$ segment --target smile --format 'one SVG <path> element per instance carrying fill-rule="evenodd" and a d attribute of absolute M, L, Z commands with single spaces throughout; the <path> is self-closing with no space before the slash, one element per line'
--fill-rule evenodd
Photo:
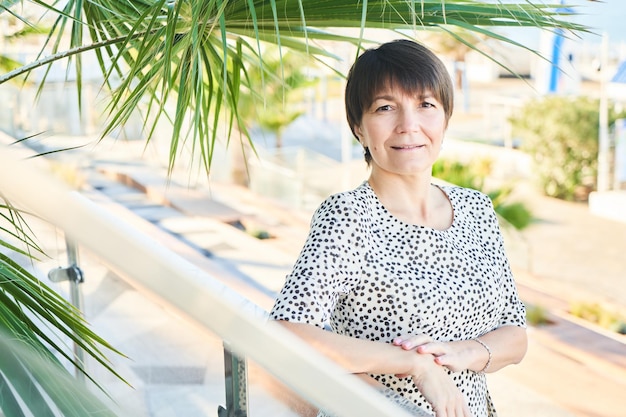
<path fill-rule="evenodd" d="M 392 149 L 405 150 L 416 149 L 424 147 L 424 145 L 404 145 L 402 146 L 392 146 Z"/>

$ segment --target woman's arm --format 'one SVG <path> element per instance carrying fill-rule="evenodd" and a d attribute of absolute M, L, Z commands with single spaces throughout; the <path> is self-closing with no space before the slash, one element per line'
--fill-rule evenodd
<path fill-rule="evenodd" d="M 522 360 L 526 353 L 527 349 L 527 334 L 525 328 L 511 325 L 507 326 L 503 326 L 488 333 L 479 338 L 491 351 L 491 362 L 485 372 L 494 372 L 503 368 L 508 365 L 517 364 Z M 479 365 L 483 363 L 483 369 L 489 356 L 488 351 L 486 356 L 483 355 L 484 362 L 479 360 Z M 483 351 L 486 351 L 486 347 L 480 346 Z"/>
<path fill-rule="evenodd" d="M 393 344 L 399 346 L 408 351 L 416 350 L 418 353 L 436 356 L 435 362 L 455 372 L 467 369 L 478 372 L 494 372 L 508 365 L 519 363 L 525 355 L 527 348 L 527 336 L 525 328 L 511 325 L 506 325 L 487 333 L 479 338 L 483 344 L 473 340 L 446 342 L 425 341 L 423 335 L 411 336 L 396 338 Z M 485 368 L 489 361 L 489 366 Z"/>
<path fill-rule="evenodd" d="M 362 374 L 366 373 L 404 375 L 411 376 L 416 386 L 431 405 L 437 416 L 456 417 L 470 417 L 470 412 L 463 396 L 442 366 L 435 363 L 434 356 L 430 354 L 417 354 L 411 350 L 400 349 L 388 343 L 369 341 L 337 334 L 312 325 L 285 321 L 278 322 L 350 372 L 356 374 Z"/>
<path fill-rule="evenodd" d="M 285 321 L 276 321 L 304 340 L 313 347 L 339 364 L 349 372 L 356 374 L 362 373 L 383 374 L 404 374 L 409 375 L 422 373 L 437 367 L 433 355 L 416 355 L 408 350 L 401 352 L 391 344 L 387 343 L 370 341 L 337 334 L 312 325 Z"/>

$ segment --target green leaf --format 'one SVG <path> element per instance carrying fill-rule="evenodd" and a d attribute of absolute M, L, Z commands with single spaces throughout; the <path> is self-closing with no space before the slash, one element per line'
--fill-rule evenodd
<path fill-rule="evenodd" d="M 76 72 L 81 73 L 80 55 L 91 48 L 96 52 L 107 85 L 112 93 L 108 124 L 102 133 L 104 137 L 129 120 L 133 112 L 144 111 L 151 116 L 144 127 L 149 142 L 161 117 L 172 121 L 174 128 L 171 144 L 169 165 L 172 169 L 182 146 L 189 140 L 192 151 L 198 146 L 208 173 L 220 125 L 225 122 L 230 133 L 235 126 L 240 132 L 247 132 L 245 121 L 238 113 L 240 88 L 246 87 L 247 79 L 239 76 L 243 68 L 263 67 L 265 63 L 262 52 L 265 44 L 277 45 L 281 57 L 286 49 L 314 55 L 320 62 L 333 55 L 316 42 L 348 42 L 360 48 L 364 41 L 364 29 L 380 28 L 394 31 L 400 35 L 427 29 L 438 29 L 455 36 L 450 27 L 457 27 L 524 48 L 513 40 L 500 35 L 492 28 L 512 26 L 519 27 L 564 28 L 572 32 L 587 31 L 586 27 L 570 22 L 563 6 L 527 2 L 511 3 L 458 0 L 441 1 L 371 0 L 366 1 L 326 0 L 229 0 L 179 1 L 70 0 L 62 11 L 41 1 L 35 1 L 57 17 L 48 39 L 56 56 L 45 61 L 75 57 Z M 59 52 L 61 38 L 67 30 L 70 35 L 70 49 L 65 53 Z M 358 36 L 348 36 L 337 33 L 337 28 L 352 28 L 358 30 Z M 257 53 L 251 54 L 241 45 L 253 45 Z M 85 33 L 89 33 L 92 45 L 83 45 Z M 176 103 L 173 113 L 169 108 L 168 102 Z"/>
<path fill-rule="evenodd" d="M 25 417 L 24 409 L 28 410 L 29 415 L 45 417 L 49 416 L 54 417 L 115 416 L 111 408 L 100 400 L 83 385 L 79 383 L 56 361 L 51 361 L 48 355 L 30 344 L 16 339 L 13 334 L 0 327 L 0 400 L 0 409 L 6 417 Z"/>

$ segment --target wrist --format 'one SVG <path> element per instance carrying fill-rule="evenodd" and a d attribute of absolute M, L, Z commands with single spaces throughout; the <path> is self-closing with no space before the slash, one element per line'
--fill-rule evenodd
<path fill-rule="evenodd" d="M 472 341 L 475 342 L 481 346 L 481 350 L 487 353 L 486 358 L 487 359 L 483 361 L 484 365 L 478 372 L 483 373 L 487 372 L 491 364 L 492 360 L 492 352 L 489 346 L 479 338 L 472 339 Z"/>
<path fill-rule="evenodd" d="M 408 351 L 413 354 L 411 356 L 412 368 L 411 375 L 417 376 L 432 372 L 434 368 L 438 368 L 441 366 L 436 363 L 434 355 L 430 354 L 417 353 L 414 351 Z"/>

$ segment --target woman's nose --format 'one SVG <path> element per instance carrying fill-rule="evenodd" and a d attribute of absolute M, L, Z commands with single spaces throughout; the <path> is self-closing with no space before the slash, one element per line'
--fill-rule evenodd
<path fill-rule="evenodd" d="M 399 133 L 410 132 L 417 131 L 420 127 L 420 118 L 419 114 L 415 111 L 411 109 L 404 109 L 399 112 L 398 111 L 397 129 Z"/>

